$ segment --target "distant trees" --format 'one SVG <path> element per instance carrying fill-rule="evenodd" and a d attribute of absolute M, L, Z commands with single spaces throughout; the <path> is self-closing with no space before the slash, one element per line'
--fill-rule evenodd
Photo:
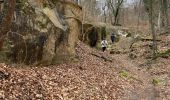
<path fill-rule="evenodd" d="M 159 11 L 158 24 L 159 30 L 161 30 L 161 28 L 165 28 L 166 29 L 167 28 L 169 24 L 168 15 L 168 1 L 166 0 L 159 0 L 158 4 L 159 2 Z"/>
<path fill-rule="evenodd" d="M 118 25 L 119 23 L 119 18 L 120 10 L 124 0 L 107 0 L 108 8 L 111 12 L 112 15 L 113 13 L 114 17 L 114 21 L 113 23 L 112 18 L 110 18 L 111 20 L 111 24 L 114 25 Z M 110 17 L 112 17 L 111 15 Z"/>
<path fill-rule="evenodd" d="M 157 31 L 158 29 L 160 34 L 162 31 L 163 30 L 167 30 L 168 26 L 169 26 L 168 11 L 168 0 L 143 0 L 144 5 L 146 10 L 147 13 L 148 11 L 149 18 L 149 22 L 151 27 L 151 31 L 153 39 L 153 56 L 156 56 L 157 52 L 157 42 L 156 40 L 158 31 L 157 33 L 156 29 L 156 25 L 157 27 Z M 156 18 L 157 20 L 157 25 L 156 22 Z"/>
<path fill-rule="evenodd" d="M 81 5 L 83 9 L 84 19 L 86 21 L 95 21 L 99 18 L 98 17 L 100 14 L 101 13 L 100 8 L 98 5 L 98 2 L 100 1 L 94 0 L 82 0 L 78 2 L 81 2 Z"/>

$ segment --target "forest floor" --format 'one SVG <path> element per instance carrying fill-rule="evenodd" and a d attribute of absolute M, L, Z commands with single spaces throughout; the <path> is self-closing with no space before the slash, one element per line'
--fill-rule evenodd
<path fill-rule="evenodd" d="M 130 53 L 110 54 L 108 51 L 104 53 L 100 51 L 90 47 L 86 45 L 81 42 L 77 43 L 77 55 L 78 59 L 73 59 L 75 63 L 64 64 L 56 66 L 57 65 L 45 66 L 27 66 L 9 65 L 1 63 L 0 66 L 0 100 L 38 100 L 36 99 L 43 100 L 170 100 L 170 57 L 166 57 L 164 58 L 160 57 L 155 60 L 146 59 L 147 52 L 146 49 L 149 43 L 143 42 L 138 42 L 143 45 L 136 45 L 132 52 Z M 157 44 L 162 48 L 167 49 L 170 45 L 170 35 L 162 36 L 163 41 Z M 138 54 L 135 59 L 131 59 L 129 56 L 131 53 Z"/>

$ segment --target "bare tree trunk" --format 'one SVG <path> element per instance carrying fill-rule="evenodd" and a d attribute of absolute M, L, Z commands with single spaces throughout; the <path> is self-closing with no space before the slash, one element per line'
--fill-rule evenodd
<path fill-rule="evenodd" d="M 107 0 L 108 12 L 109 10 L 108 14 L 109 13 L 110 24 L 114 25 L 113 24 L 112 13 L 111 5 L 110 7 L 110 2 L 111 1 Z"/>
<path fill-rule="evenodd" d="M 118 19 L 119 21 L 119 13 L 120 9 L 119 6 L 116 10 L 115 14 L 114 15 L 114 25 L 118 25 L 119 23 Z"/>
<path fill-rule="evenodd" d="M 161 31 L 162 23 L 162 13 L 161 8 L 160 6 L 158 17 L 158 27 L 159 31 Z"/>
<path fill-rule="evenodd" d="M 102 8 L 102 9 L 104 12 L 104 23 L 106 23 L 106 9 L 105 11 L 106 7 L 106 2 L 105 4 Z"/>
<path fill-rule="evenodd" d="M 82 7 L 82 28 L 81 32 L 82 36 L 82 41 L 84 41 L 85 40 L 84 27 L 85 15 L 86 17 L 85 7 Z"/>
<path fill-rule="evenodd" d="M 108 6 L 112 11 L 112 13 L 114 16 L 114 21 L 113 25 L 118 25 L 119 21 L 119 15 L 121 6 L 124 0 L 117 0 L 115 1 L 111 0 L 107 0 Z"/>
<path fill-rule="evenodd" d="M 3 43 L 3 36 L 6 35 L 9 30 L 11 25 L 12 19 L 14 13 L 16 2 L 16 0 L 8 0 L 8 4 L 7 9 L 6 16 L 4 17 L 0 26 L 0 51 L 2 49 Z"/>
<path fill-rule="evenodd" d="M 113 24 L 113 21 L 111 11 L 109 11 L 109 13 L 110 23 Z"/>
<path fill-rule="evenodd" d="M 125 25 L 125 21 L 124 23 L 125 19 L 125 9 L 123 9 L 122 13 L 123 11 L 122 15 L 123 13 L 122 17 L 123 16 L 122 20 L 122 24 Z"/>
<path fill-rule="evenodd" d="M 159 12 L 158 21 L 158 25 L 160 33 L 161 33 L 161 29 L 164 28 L 162 29 L 167 29 L 169 25 L 168 13 L 167 9 L 168 11 L 168 7 L 167 2 L 168 4 L 167 0 L 159 0 L 159 7 L 160 5 Z"/>
<path fill-rule="evenodd" d="M 161 30 L 161 25 L 162 27 L 161 23 L 161 18 L 162 20 L 161 16 L 162 14 L 161 10 L 159 10 L 158 21 L 158 28 L 160 32 Z"/>
<path fill-rule="evenodd" d="M 106 23 L 106 11 L 104 9 L 104 23 Z"/>
<path fill-rule="evenodd" d="M 166 23 L 166 29 L 169 25 L 169 21 L 168 14 L 168 1 L 167 0 L 163 0 L 162 4 L 163 6 L 164 11 L 164 15 Z"/>
<path fill-rule="evenodd" d="M 153 57 L 155 57 L 157 53 L 157 46 L 156 35 L 154 25 L 154 21 L 153 8 L 153 0 L 150 0 L 149 3 L 149 19 L 151 27 L 151 31 L 153 39 Z"/>
<path fill-rule="evenodd" d="M 149 21 L 151 29 L 152 39 L 153 37 L 153 43 L 152 47 L 153 51 L 153 56 L 154 58 L 157 54 L 157 45 L 156 36 L 155 29 L 154 25 L 155 27 L 154 22 L 154 17 L 155 19 L 154 14 L 153 10 L 154 12 L 153 7 L 154 0 L 143 0 L 143 1 L 145 8 L 146 12 L 148 12 L 149 17 Z"/>
<path fill-rule="evenodd" d="M 137 25 L 137 31 L 136 32 L 139 30 L 140 22 L 141 10 L 140 9 L 142 1 L 143 0 L 140 0 L 138 6 L 139 6 L 138 11 L 138 12 Z"/>

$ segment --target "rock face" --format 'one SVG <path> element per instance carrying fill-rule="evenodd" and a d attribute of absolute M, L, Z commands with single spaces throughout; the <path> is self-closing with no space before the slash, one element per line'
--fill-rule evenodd
<path fill-rule="evenodd" d="M 62 13 L 64 12 L 63 16 L 65 17 L 62 19 L 60 19 L 60 23 L 63 23 L 63 26 L 66 26 L 63 29 L 61 28 L 57 30 L 54 30 L 57 32 L 51 32 L 51 33 L 48 38 L 44 48 L 44 53 L 42 61 L 46 63 L 49 62 L 53 64 L 63 63 L 67 62 L 71 60 L 71 58 L 75 56 L 75 47 L 77 40 L 78 42 L 78 37 L 81 32 L 81 7 L 80 7 L 77 5 L 73 4 L 69 2 L 60 2 L 60 3 L 63 7 L 63 8 L 61 12 Z"/>
<path fill-rule="evenodd" d="M 71 58 L 75 56 L 75 46 L 78 39 L 79 34 L 81 33 L 81 29 L 82 11 L 81 7 L 71 2 L 62 0 L 50 1 L 52 0 L 26 0 L 22 1 L 18 0 L 16 7 L 15 16 L 12 24 L 11 31 L 8 36 L 7 39 L 7 44 L 3 44 L 5 49 L 8 43 L 10 51 L 6 54 L 11 60 L 12 61 L 17 63 L 20 62 L 28 64 L 36 63 L 51 64 L 66 62 L 70 61 L 70 57 Z"/>
<path fill-rule="evenodd" d="M 83 31 L 81 35 L 80 33 L 79 39 L 83 42 L 87 44 L 92 47 L 96 47 L 98 42 L 100 41 L 101 37 L 101 28 L 92 24 L 88 23 L 84 23 L 83 26 Z"/>
<path fill-rule="evenodd" d="M 121 53 L 130 52 L 131 49 L 134 43 L 138 42 L 140 39 L 140 35 L 138 34 L 127 32 L 124 30 L 117 30 L 117 32 L 115 32 L 117 40 L 117 41 L 112 44 L 111 49 L 111 53 L 113 54 L 117 53 Z"/>

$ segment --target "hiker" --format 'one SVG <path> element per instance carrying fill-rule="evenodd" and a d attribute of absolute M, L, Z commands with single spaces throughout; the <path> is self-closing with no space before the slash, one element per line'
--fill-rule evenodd
<path fill-rule="evenodd" d="M 111 40 L 113 44 L 115 40 L 115 34 L 113 32 L 111 35 Z"/>
<path fill-rule="evenodd" d="M 108 44 L 107 40 L 105 39 L 104 38 L 101 42 L 102 51 L 104 52 L 105 51 Z"/>

